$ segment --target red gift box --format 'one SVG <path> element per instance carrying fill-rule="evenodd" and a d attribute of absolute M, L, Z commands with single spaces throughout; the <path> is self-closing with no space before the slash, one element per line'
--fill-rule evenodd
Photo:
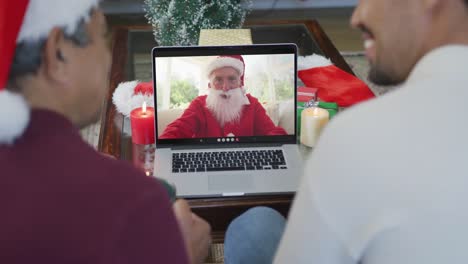
<path fill-rule="evenodd" d="M 307 87 L 303 86 L 301 86 L 297 88 L 297 98 L 298 102 L 308 102 L 312 100 L 316 101 L 318 97 L 317 95 L 318 91 L 318 89 L 316 88 Z"/>

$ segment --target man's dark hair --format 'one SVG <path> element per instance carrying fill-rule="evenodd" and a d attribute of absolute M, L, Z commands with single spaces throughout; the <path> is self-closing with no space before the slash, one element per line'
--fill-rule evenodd
<path fill-rule="evenodd" d="M 20 78 L 29 74 L 36 74 L 42 62 L 42 54 L 47 38 L 47 36 L 38 40 L 32 41 L 23 41 L 17 44 L 9 76 L 9 88 L 15 88 L 15 81 Z M 82 18 L 77 24 L 76 30 L 70 34 L 66 33 L 65 28 L 62 28 L 65 39 L 80 47 L 85 47 L 91 42 L 86 27 L 87 22 L 85 18 Z M 93 10 L 88 13 L 92 14 Z M 59 53 L 57 56 L 61 56 Z"/>
<path fill-rule="evenodd" d="M 465 3 L 468 7 L 468 0 L 465 0 Z"/>

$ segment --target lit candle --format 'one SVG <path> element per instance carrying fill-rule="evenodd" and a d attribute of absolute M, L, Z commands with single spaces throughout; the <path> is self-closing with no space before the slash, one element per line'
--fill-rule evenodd
<path fill-rule="evenodd" d="M 310 107 L 312 108 L 307 108 L 302 111 L 301 116 L 301 127 L 300 142 L 305 145 L 310 147 L 314 147 L 317 142 L 319 137 L 322 130 L 328 122 L 329 118 L 329 114 L 327 110 L 321 108 L 315 107 Z"/>
<path fill-rule="evenodd" d="M 130 115 L 132 134 L 132 142 L 136 144 L 153 144 L 155 141 L 155 134 L 154 119 L 155 113 L 153 107 L 147 107 L 144 101 L 142 107 L 132 110 Z"/>

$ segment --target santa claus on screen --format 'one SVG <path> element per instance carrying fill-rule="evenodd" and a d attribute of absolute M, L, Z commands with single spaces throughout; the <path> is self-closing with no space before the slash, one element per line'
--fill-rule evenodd
<path fill-rule="evenodd" d="M 286 131 L 282 127 L 277 127 L 266 113 L 264 108 L 254 96 L 245 93 L 244 80 L 245 64 L 241 55 L 227 55 L 225 56 L 219 56 L 209 63 L 206 69 L 207 76 L 209 80 L 208 87 L 208 95 L 204 95 L 196 97 L 180 117 L 168 125 L 159 138 L 163 139 L 186 138 L 227 137 L 257 136 L 276 135 L 287 135 Z"/>

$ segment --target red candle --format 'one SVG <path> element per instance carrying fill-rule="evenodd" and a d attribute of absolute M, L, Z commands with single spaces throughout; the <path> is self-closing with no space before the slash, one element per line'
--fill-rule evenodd
<path fill-rule="evenodd" d="M 142 107 L 132 110 L 130 115 L 132 134 L 132 142 L 136 144 L 153 144 L 155 141 L 155 134 L 154 119 L 155 113 L 153 107 L 146 107 L 146 102 L 144 102 Z"/>

